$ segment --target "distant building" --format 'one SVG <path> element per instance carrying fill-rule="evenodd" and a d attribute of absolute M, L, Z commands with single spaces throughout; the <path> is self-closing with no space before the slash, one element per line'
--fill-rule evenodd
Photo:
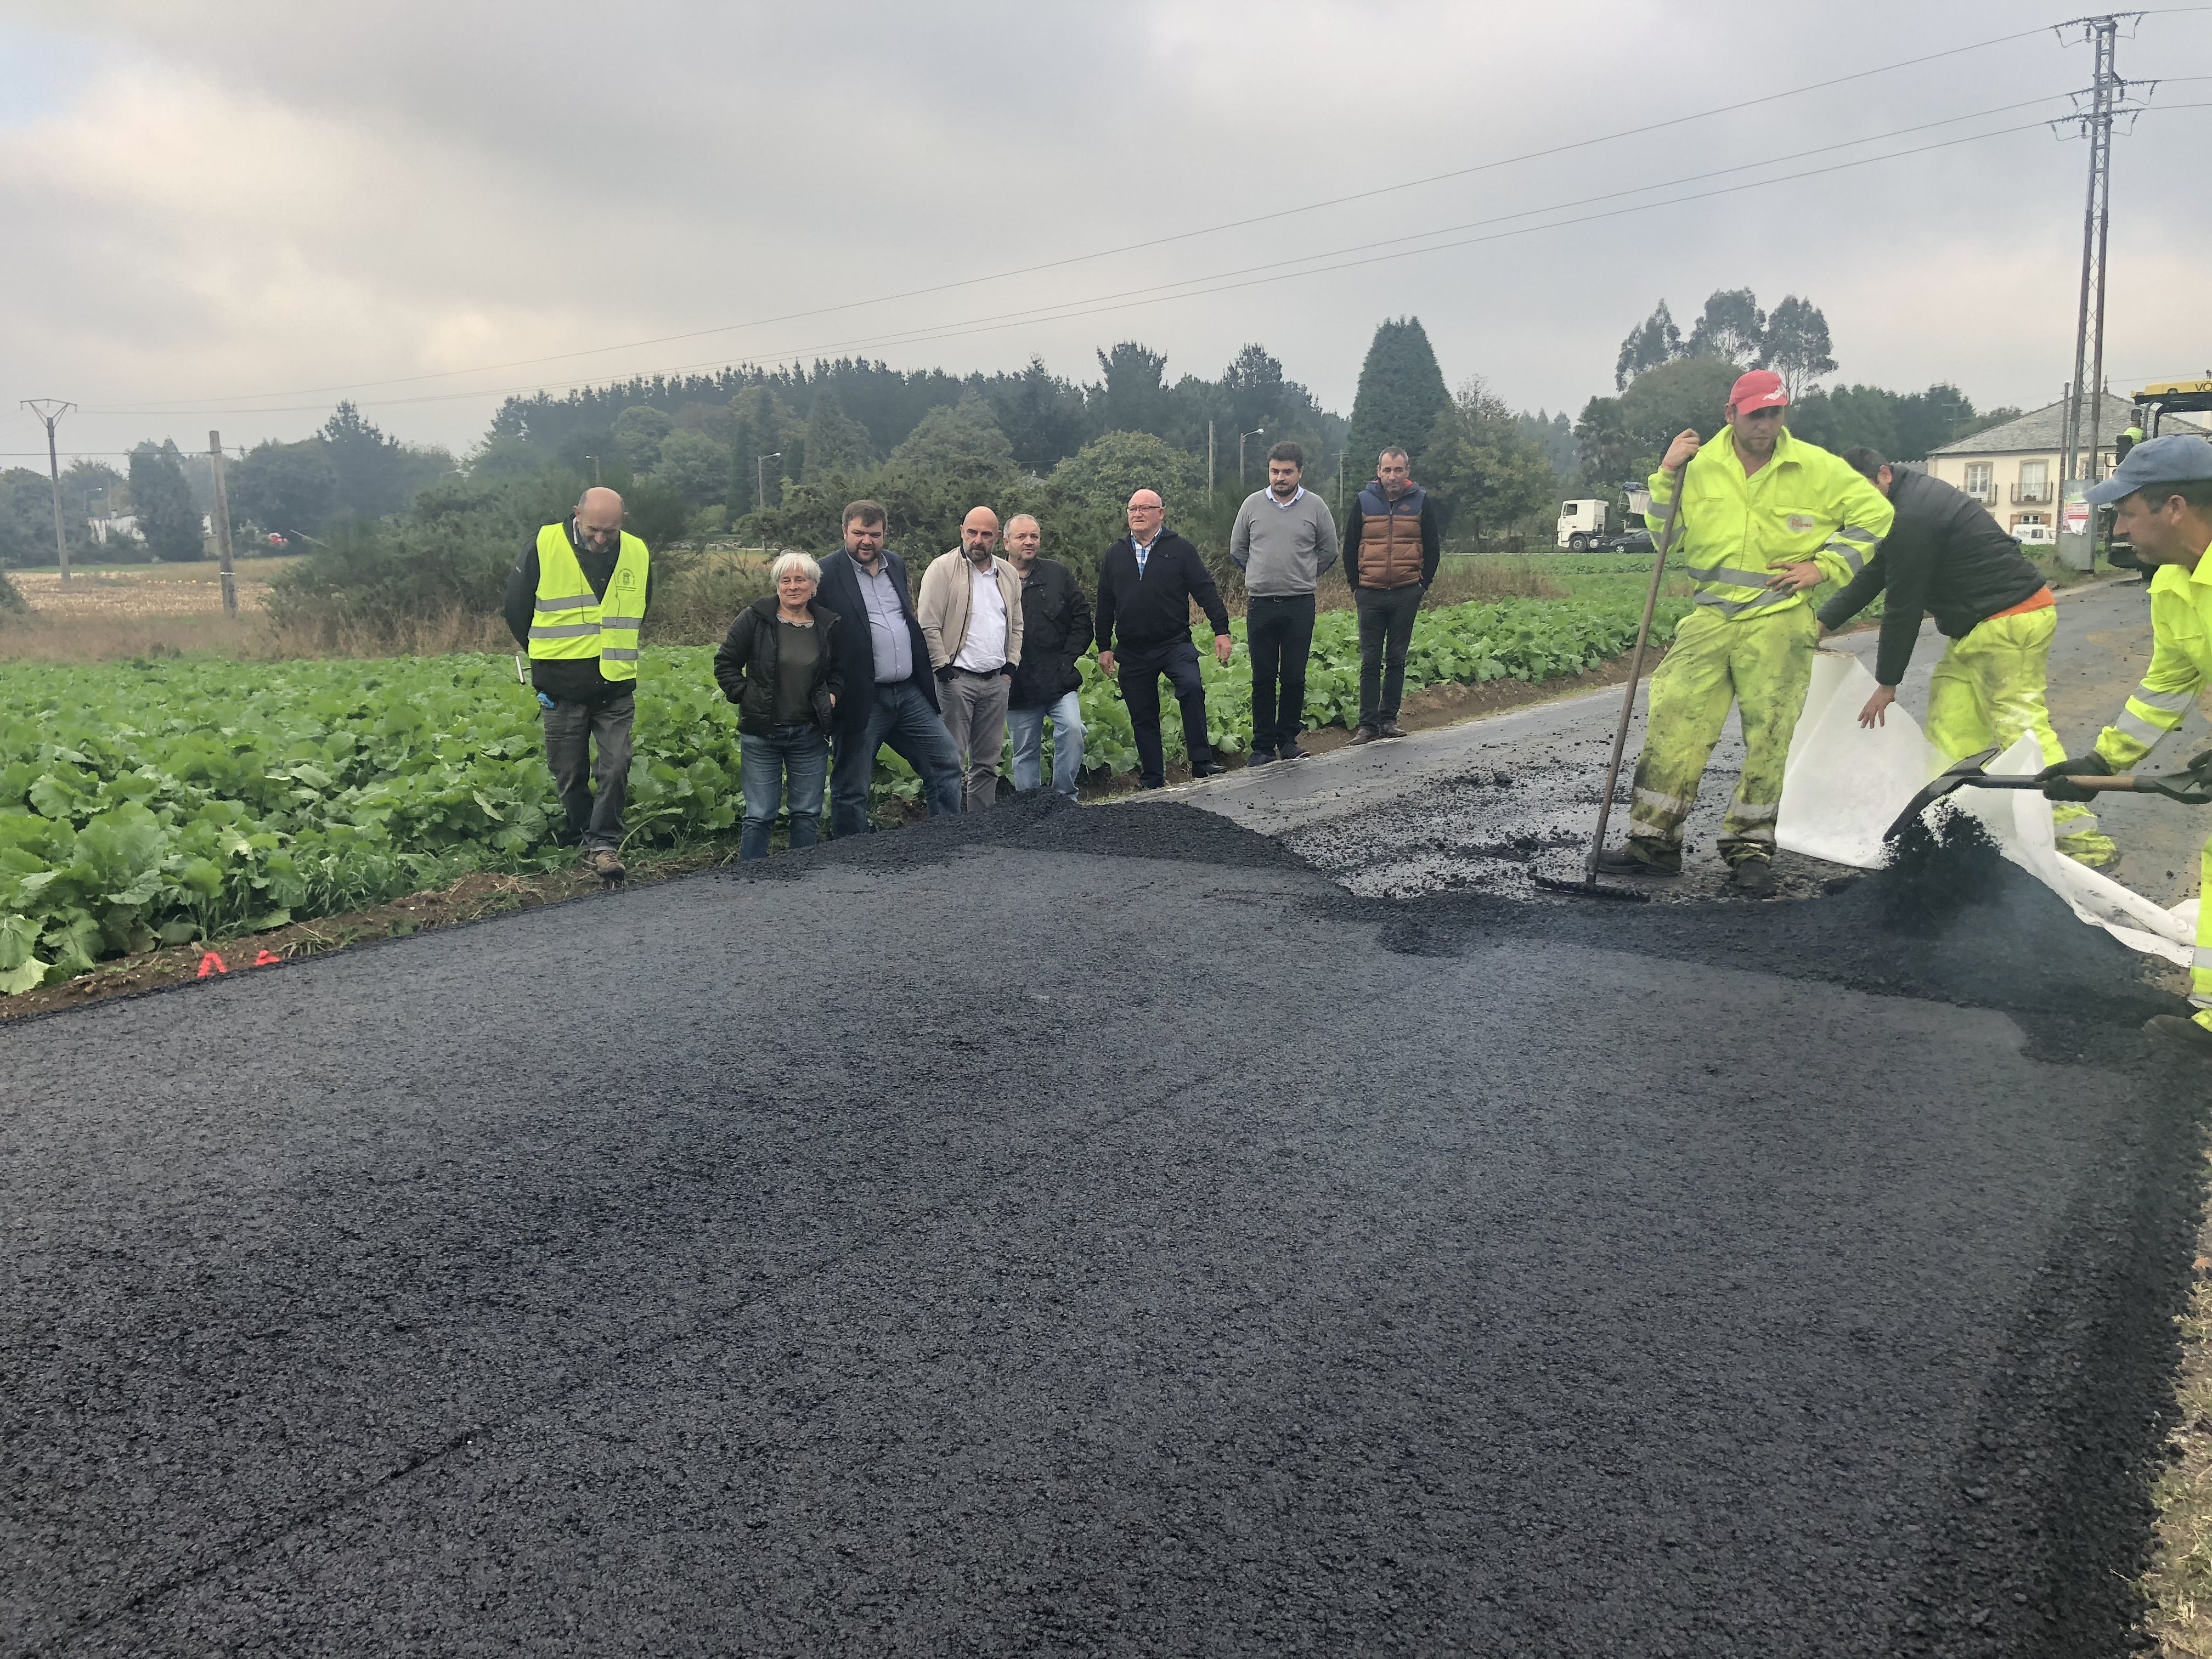
<path fill-rule="evenodd" d="M 2067 404 L 2063 399 L 2004 423 L 1935 449 L 1924 463 L 1925 470 L 1978 500 L 2008 532 L 2035 525 L 2056 529 L 2063 461 L 2063 444 Z M 2133 407 L 2127 398 L 2106 392 L 2100 417 L 2097 477 L 2109 476 L 2117 464 L 2111 444 L 2132 422 Z M 2163 430 L 2202 431 L 2197 424 L 2168 414 Z"/>
<path fill-rule="evenodd" d="M 94 541 L 106 544 L 112 539 L 128 540 L 143 545 L 145 538 L 138 527 L 135 514 L 123 514 L 109 517 L 93 517 L 88 522 Z"/>

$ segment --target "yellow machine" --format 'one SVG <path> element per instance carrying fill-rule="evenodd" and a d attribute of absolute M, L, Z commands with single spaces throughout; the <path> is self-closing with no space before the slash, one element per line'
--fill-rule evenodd
<path fill-rule="evenodd" d="M 2168 414 L 2201 415 L 2212 413 L 2212 372 L 2204 379 L 2155 382 L 2135 392 L 2133 400 L 2146 437 L 2158 436 L 2163 416 Z M 2197 425 L 2212 424 L 2198 421 Z"/>

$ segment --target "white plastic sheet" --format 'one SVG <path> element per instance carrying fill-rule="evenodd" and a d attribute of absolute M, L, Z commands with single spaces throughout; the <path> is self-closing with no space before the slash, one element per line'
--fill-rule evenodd
<path fill-rule="evenodd" d="M 1856 725 L 1856 713 L 1876 688 L 1873 677 L 1855 656 L 1826 650 L 1816 653 L 1811 688 L 1790 752 L 1778 823 L 1778 843 L 1785 849 L 1860 868 L 1878 868 L 1883 861 L 1882 833 L 1917 790 L 1944 767 L 1944 759 L 1899 706 L 1892 705 L 1885 725 L 1869 732 Z M 2167 910 L 2057 852 L 2051 805 L 2039 792 L 1967 789 L 1955 791 L 1949 801 L 1979 818 L 2006 855 L 2059 895 L 2084 923 L 2102 927 L 2130 948 L 2185 965 L 2191 960 L 2198 900 Z M 2044 764 L 2033 738 L 2025 735 L 1987 769 L 1995 775 L 2029 775 Z"/>

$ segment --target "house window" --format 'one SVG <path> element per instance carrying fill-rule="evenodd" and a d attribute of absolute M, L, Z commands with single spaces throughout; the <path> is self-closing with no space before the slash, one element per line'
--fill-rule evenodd
<path fill-rule="evenodd" d="M 1995 498 L 1993 478 L 1994 464 L 1990 462 L 1970 462 L 1966 465 L 1966 493 L 1985 504 L 1993 501 Z"/>
<path fill-rule="evenodd" d="M 2049 468 L 2048 459 L 2024 460 L 2021 465 L 2020 481 L 2024 489 L 2030 488 L 2040 489 L 2047 485 Z"/>

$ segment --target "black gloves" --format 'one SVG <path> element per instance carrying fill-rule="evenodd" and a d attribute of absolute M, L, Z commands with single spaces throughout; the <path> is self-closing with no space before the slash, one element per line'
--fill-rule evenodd
<path fill-rule="evenodd" d="M 2038 781 L 2044 785 L 2042 792 L 2047 799 L 2057 801 L 2087 802 L 2095 799 L 2094 793 L 2076 787 L 2063 781 L 2071 776 L 2112 775 L 2112 767 L 2100 755 L 2093 750 L 2085 756 L 2064 759 L 2038 774 Z"/>

